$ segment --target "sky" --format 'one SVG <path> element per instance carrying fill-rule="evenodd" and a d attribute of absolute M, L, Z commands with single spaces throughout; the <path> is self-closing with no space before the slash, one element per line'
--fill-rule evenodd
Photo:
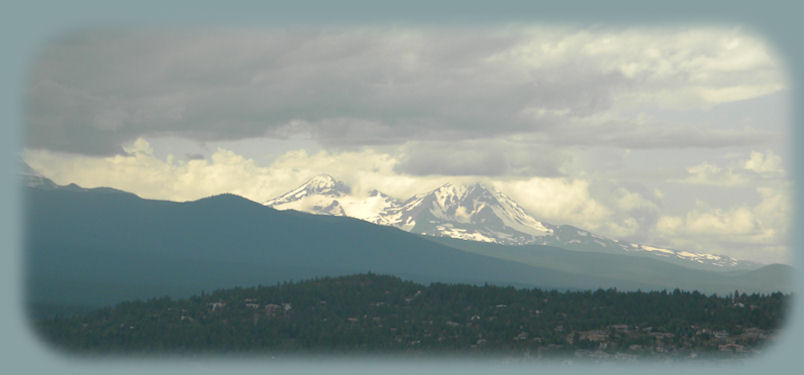
<path fill-rule="evenodd" d="M 745 27 L 685 25 L 649 28 L 596 25 L 509 25 L 456 27 L 359 25 L 313 28 L 96 29 L 65 33 L 42 46 L 30 69 L 25 90 L 23 161 L 37 172 L 59 184 L 75 183 L 85 187 L 108 186 L 132 192 L 144 198 L 186 201 L 228 192 L 262 203 L 324 172 L 350 185 L 356 195 L 374 189 L 404 199 L 446 183 L 483 182 L 516 199 L 535 218 L 554 224 L 571 224 L 611 238 L 677 249 L 703 251 L 764 263 L 792 263 L 789 242 L 792 215 L 790 165 L 790 91 L 787 67 L 769 40 Z"/>

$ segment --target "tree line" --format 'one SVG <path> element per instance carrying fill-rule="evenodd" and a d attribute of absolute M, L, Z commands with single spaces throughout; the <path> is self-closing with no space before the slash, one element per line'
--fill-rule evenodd
<path fill-rule="evenodd" d="M 192 353 L 215 352 L 290 353 L 308 352 L 353 353 L 440 353 L 444 352 L 511 353 L 574 353 L 580 350 L 648 355 L 671 353 L 721 352 L 725 350 L 748 352 L 762 346 L 783 323 L 790 296 L 782 293 L 748 294 L 737 291 L 727 296 L 707 295 L 694 291 L 618 291 L 614 289 L 589 291 L 565 291 L 438 283 L 423 285 L 389 276 L 370 274 L 321 278 L 300 282 L 288 282 L 275 285 L 219 290 L 177 300 L 167 297 L 126 302 L 85 314 L 42 319 L 33 322 L 37 332 L 49 343 L 62 350 L 75 353 Z"/>

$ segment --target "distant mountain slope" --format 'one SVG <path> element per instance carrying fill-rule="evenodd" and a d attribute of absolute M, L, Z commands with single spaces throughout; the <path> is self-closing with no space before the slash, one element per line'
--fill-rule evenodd
<path fill-rule="evenodd" d="M 515 201 L 501 192 L 481 184 L 463 185 L 445 184 L 429 192 L 414 196 L 402 202 L 375 190 L 367 197 L 355 197 L 348 186 L 328 175 L 322 175 L 313 178 L 297 188 L 264 203 L 268 206 L 283 210 L 289 209 L 321 215 L 347 216 L 382 225 L 392 226 L 417 234 L 510 245 L 542 244 L 572 250 L 648 257 L 690 268 L 721 271 L 725 270 L 758 269 L 761 265 L 756 263 L 698 251 L 675 250 L 609 239 L 570 225 L 556 225 L 537 220 L 531 216 Z"/>
<path fill-rule="evenodd" d="M 430 237 L 433 241 L 476 254 L 514 261 L 534 266 L 577 273 L 589 276 L 654 283 L 664 285 L 671 285 L 684 290 L 699 290 L 722 293 L 723 291 L 746 290 L 768 293 L 776 291 L 792 292 L 793 267 L 779 264 L 769 265 L 756 270 L 741 270 L 714 272 L 703 272 L 647 257 L 597 253 L 593 252 L 571 251 L 550 246 L 533 245 L 510 246 L 440 237 Z"/>
<path fill-rule="evenodd" d="M 373 271 L 421 282 L 433 281 L 483 283 L 552 289 L 589 289 L 606 288 L 654 290 L 680 288 L 680 281 L 671 278 L 631 279 L 617 275 L 615 260 L 611 275 L 585 274 L 586 269 L 564 265 L 528 263 L 527 259 L 501 259 L 445 245 L 390 227 L 376 225 L 350 218 L 312 215 L 293 211 L 278 211 L 233 195 L 222 195 L 187 203 L 147 200 L 111 189 L 80 189 L 64 187 L 42 189 L 29 186 L 26 190 L 26 284 L 29 301 L 34 304 L 55 305 L 100 306 L 128 299 L 166 295 L 185 296 L 201 291 L 236 286 L 268 285 L 283 281 Z M 722 288 L 724 281 L 694 287 L 699 290 L 723 293 L 734 290 L 734 286 Z M 746 286 L 746 290 L 764 290 L 765 280 L 757 279 L 758 284 Z M 714 276 L 721 281 L 732 275 Z"/>
<path fill-rule="evenodd" d="M 745 270 L 758 269 L 764 265 L 749 261 L 736 259 L 728 256 L 714 254 L 698 251 L 690 251 L 662 248 L 647 245 L 609 239 L 570 225 L 559 225 L 554 227 L 554 233 L 550 236 L 545 236 L 543 241 L 537 243 L 572 250 L 587 252 L 599 252 L 611 254 L 630 255 L 650 258 L 690 268 L 706 270 L 723 271 Z"/>
<path fill-rule="evenodd" d="M 100 190 L 44 189 L 29 188 L 27 196 L 26 239 L 26 266 L 29 297 L 34 303 L 53 304 L 102 305 L 133 298 L 165 295 L 183 296 L 205 290 L 242 285 L 271 284 L 282 281 L 369 271 L 386 273 L 421 282 L 444 281 L 561 288 L 627 287 L 660 288 L 659 284 L 625 284 L 619 281 L 593 278 L 477 255 L 438 244 L 394 228 L 379 226 L 354 219 L 277 211 L 236 196 L 224 195 L 186 203 L 146 200 L 131 195 Z"/>

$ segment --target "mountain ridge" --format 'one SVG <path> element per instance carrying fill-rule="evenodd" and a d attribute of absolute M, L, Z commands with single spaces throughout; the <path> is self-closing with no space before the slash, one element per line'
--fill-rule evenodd
<path fill-rule="evenodd" d="M 736 259 L 729 256 L 696 251 L 671 249 L 610 239 L 571 225 L 555 225 L 538 220 L 526 212 L 522 206 L 503 193 L 480 183 L 468 184 L 446 183 L 428 192 L 417 194 L 403 201 L 392 198 L 376 190 L 372 190 L 368 198 L 361 198 L 350 195 L 348 186 L 329 175 L 320 175 L 312 178 L 297 188 L 263 204 L 281 210 L 289 209 L 322 215 L 349 216 L 376 224 L 391 226 L 413 233 L 438 237 L 445 237 L 507 245 L 520 245 L 537 244 L 554 246 L 571 250 L 652 257 L 687 267 L 712 270 L 756 269 L 760 267 L 759 263 Z M 322 181 L 326 181 L 327 189 L 318 188 Z M 366 203 L 373 200 L 374 204 Z"/>
<path fill-rule="evenodd" d="M 168 295 L 176 297 L 187 296 L 200 291 L 239 286 L 268 285 L 279 282 L 322 276 L 335 276 L 369 271 L 388 274 L 419 282 L 457 282 L 568 290 L 615 288 L 622 290 L 658 290 L 682 287 L 709 293 L 724 293 L 737 289 L 762 292 L 776 291 L 779 285 L 786 285 L 784 272 L 760 273 L 748 280 L 742 275 L 687 269 L 685 284 L 673 279 L 674 271 L 660 278 L 652 274 L 623 277 L 626 265 L 607 254 L 595 254 L 594 263 L 607 266 L 574 269 L 557 267 L 548 255 L 555 254 L 565 266 L 575 259 L 590 259 L 583 253 L 532 245 L 528 259 L 503 259 L 499 254 L 520 251 L 518 247 L 490 244 L 508 249 L 492 256 L 433 242 L 433 237 L 423 237 L 389 226 L 381 226 L 353 218 L 277 210 L 235 195 L 225 194 L 188 202 L 175 202 L 143 199 L 131 194 L 110 194 L 102 189 L 43 188 L 25 187 L 26 223 L 24 231 L 26 296 L 31 304 L 52 305 L 100 306 L 128 299 Z M 611 270 L 607 274 L 596 272 L 597 268 Z M 657 262 L 646 258 L 644 262 Z"/>

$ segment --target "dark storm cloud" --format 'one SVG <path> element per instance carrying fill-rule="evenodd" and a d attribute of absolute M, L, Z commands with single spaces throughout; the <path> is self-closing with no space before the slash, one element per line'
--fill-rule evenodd
<path fill-rule="evenodd" d="M 483 139 L 454 142 L 420 142 L 403 146 L 401 159 L 394 167 L 395 172 L 419 176 L 430 175 L 449 175 L 460 176 L 467 175 L 490 176 L 531 176 L 554 177 L 562 174 L 559 168 L 569 159 L 565 153 L 544 145 L 539 146 Z"/>
<path fill-rule="evenodd" d="M 68 35 L 44 47 L 34 64 L 26 92 L 26 147 L 92 154 L 120 153 L 120 145 L 141 136 L 173 136 L 204 141 L 233 140 L 262 136 L 284 138 L 304 133 L 327 147 L 399 144 L 413 140 L 458 140 L 495 137 L 524 133 L 540 135 L 546 143 L 603 144 L 619 147 L 662 147 L 689 143 L 688 133 L 663 133 L 626 124 L 586 130 L 588 120 L 611 109 L 620 93 L 666 87 L 664 82 L 652 87 L 644 76 L 626 76 L 611 59 L 584 52 L 596 35 L 582 30 L 576 35 L 561 30 L 538 34 L 499 29 L 379 29 L 354 28 L 340 30 L 208 30 L 204 32 L 111 32 Z M 725 131 L 695 138 L 701 147 L 752 140 L 741 133 Z M 476 161 L 490 170 L 506 168 L 507 160 L 490 155 Z M 410 170 L 422 170 L 414 159 L 410 159 Z"/>
<path fill-rule="evenodd" d="M 296 31 L 259 33 L 243 32 L 156 34 L 77 35 L 47 46 L 34 67 L 27 97 L 27 146 L 94 154 L 117 152 L 121 143 L 143 135 L 168 134 L 203 140 L 232 140 L 264 135 L 282 137 L 291 122 L 301 122 L 311 135 L 328 144 L 363 144 L 394 143 L 431 134 L 430 129 L 458 129 L 457 134 L 487 132 L 489 122 L 503 120 L 499 111 L 510 112 L 522 105 L 504 98 L 510 90 L 507 84 L 473 87 L 474 65 L 496 44 L 491 37 L 444 35 L 423 42 L 415 32 L 389 36 L 360 30 L 327 32 Z"/>

